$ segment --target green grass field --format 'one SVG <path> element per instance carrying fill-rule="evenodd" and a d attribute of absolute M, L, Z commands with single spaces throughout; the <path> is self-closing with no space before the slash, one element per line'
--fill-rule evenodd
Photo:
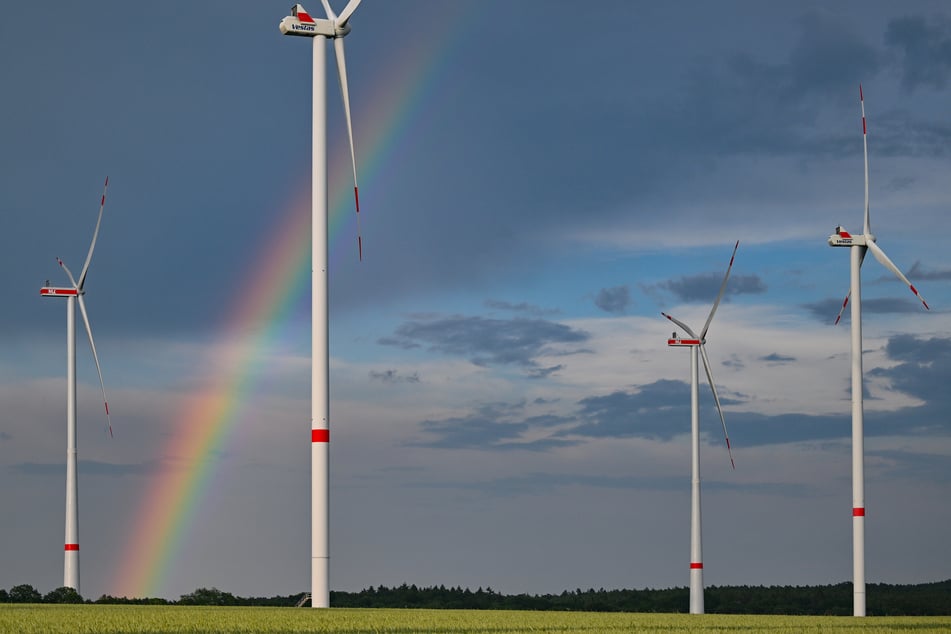
<path fill-rule="evenodd" d="M 792 633 L 797 632 L 866 633 L 912 631 L 918 633 L 951 632 L 951 617 L 801 617 L 781 616 L 650 614 L 447 610 L 341 609 L 321 610 L 284 608 L 97 605 L 42 605 L 0 604 L 0 632 L 24 634 L 161 633 L 201 634 L 210 633 L 282 633 L 315 632 L 367 634 L 382 632 L 404 633 L 437 632 L 468 634 L 517 634 L 535 632 L 579 633 L 624 632 L 759 632 Z"/>

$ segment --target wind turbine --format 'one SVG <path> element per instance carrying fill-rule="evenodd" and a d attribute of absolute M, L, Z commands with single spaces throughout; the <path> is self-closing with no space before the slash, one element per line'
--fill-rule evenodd
<path fill-rule="evenodd" d="M 328 192 L 326 125 L 326 38 L 333 40 L 351 153 L 358 234 L 358 254 L 362 261 L 362 239 L 359 228 L 359 200 L 343 38 L 350 32 L 349 20 L 361 0 L 350 0 L 342 12 L 336 16 L 327 0 L 322 0 L 327 19 L 313 19 L 299 3 L 279 24 L 281 34 L 313 38 L 312 125 L 312 391 L 311 458 L 312 478 L 311 607 L 329 607 L 329 354 L 327 253 Z"/>
<path fill-rule="evenodd" d="M 706 321 L 699 335 L 683 322 L 666 313 L 661 314 L 684 330 L 691 338 L 678 338 L 676 331 L 668 341 L 668 346 L 689 347 L 691 355 L 691 517 L 690 574 L 690 600 L 689 609 L 691 614 L 704 614 L 703 579 L 699 459 L 699 390 L 698 353 L 701 358 L 720 418 L 732 467 L 735 469 L 731 446 L 710 365 L 705 349 L 705 338 L 715 313 L 724 294 L 739 242 L 737 240 L 727 270 L 714 303 Z"/>
<path fill-rule="evenodd" d="M 41 288 L 40 295 L 44 297 L 67 298 L 67 450 L 66 507 L 64 559 L 64 587 L 74 588 L 78 594 L 80 590 L 79 565 L 78 511 L 77 443 L 76 354 L 75 304 L 77 300 L 98 372 L 109 433 L 113 433 L 100 365 L 84 301 L 84 284 L 99 233 L 108 183 L 107 176 L 102 194 L 100 208 L 93 236 L 85 262 L 77 280 L 63 261 L 56 258 L 70 280 L 71 287 L 52 287 L 48 285 Z"/>
<path fill-rule="evenodd" d="M 869 214 L 869 171 L 866 118 L 864 108 L 864 96 L 860 83 L 860 100 L 862 116 L 865 184 L 865 198 L 863 234 L 859 235 L 850 234 L 841 226 L 836 227 L 835 233 L 827 239 L 831 247 L 849 247 L 851 251 L 850 266 L 850 289 L 835 320 L 837 325 L 851 296 L 851 367 L 852 431 L 852 492 L 853 544 L 853 616 L 866 616 L 864 534 L 865 509 L 864 492 L 864 434 L 861 299 L 861 283 L 860 270 L 867 251 L 906 284 L 927 310 L 929 306 L 915 287 L 888 257 L 876 243 L 876 237 L 871 233 Z"/>

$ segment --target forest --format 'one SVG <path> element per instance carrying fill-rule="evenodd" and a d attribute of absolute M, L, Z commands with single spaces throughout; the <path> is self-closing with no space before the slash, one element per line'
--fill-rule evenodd
<path fill-rule="evenodd" d="M 421 587 L 405 584 L 396 587 L 372 586 L 357 592 L 331 591 L 331 607 L 459 609 L 665 613 L 687 613 L 689 590 L 685 587 L 662 589 L 578 589 L 557 594 L 502 594 L 489 587 L 475 589 L 439 586 Z M 852 583 L 818 586 L 710 586 L 705 589 L 705 612 L 712 614 L 761 614 L 847 616 L 852 614 Z M 160 598 L 129 598 L 104 595 L 95 600 L 84 599 L 72 588 L 61 587 L 44 594 L 27 583 L 0 590 L 0 603 L 68 603 L 294 607 L 308 605 L 306 593 L 268 597 L 240 597 L 216 588 L 200 588 L 175 600 Z M 867 613 L 876 616 L 928 616 L 951 615 L 951 579 L 945 581 L 913 585 L 867 584 Z"/>

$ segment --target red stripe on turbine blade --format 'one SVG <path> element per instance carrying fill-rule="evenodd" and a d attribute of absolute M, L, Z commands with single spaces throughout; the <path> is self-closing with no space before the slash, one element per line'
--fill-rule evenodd
<path fill-rule="evenodd" d="M 863 101 L 864 101 L 864 99 L 862 85 L 860 82 L 860 100 Z"/>
<path fill-rule="evenodd" d="M 66 543 L 65 546 L 64 550 L 67 551 L 79 551 L 79 546 L 78 544 L 74 544 Z"/>
<path fill-rule="evenodd" d="M 690 568 L 693 569 L 703 569 L 703 564 L 700 562 L 691 562 L 690 564 Z"/>
<path fill-rule="evenodd" d="M 864 517 L 865 515 L 865 508 L 863 507 L 857 507 L 853 508 L 852 513 L 853 517 Z"/>
<path fill-rule="evenodd" d="M 355 185 L 354 189 L 355 199 L 356 212 L 359 213 L 360 209 L 359 202 L 359 198 L 358 189 Z"/>
<path fill-rule="evenodd" d="M 105 411 L 108 417 L 109 414 L 109 410 L 108 403 L 104 401 Z"/>
<path fill-rule="evenodd" d="M 329 429 L 312 429 L 312 442 L 316 443 L 320 442 L 327 443 L 329 442 Z"/>
<path fill-rule="evenodd" d="M 360 261 L 362 261 L 362 237 L 358 235 L 358 256 Z"/>
<path fill-rule="evenodd" d="M 862 120 L 863 128 L 863 135 L 867 135 L 867 130 L 865 117 L 863 116 Z"/>

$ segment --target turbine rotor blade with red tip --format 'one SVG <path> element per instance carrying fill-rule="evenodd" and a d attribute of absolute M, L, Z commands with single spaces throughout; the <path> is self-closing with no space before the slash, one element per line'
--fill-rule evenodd
<path fill-rule="evenodd" d="M 661 314 L 669 320 L 679 326 L 693 338 L 698 339 L 700 338 L 695 334 L 691 328 L 681 321 L 677 319 L 666 313 L 662 312 Z"/>
<path fill-rule="evenodd" d="M 724 294 L 734 261 L 736 252 L 738 247 L 739 241 L 736 241 L 727 270 L 724 277 L 716 299 L 700 334 L 700 339 L 704 340 L 715 313 Z"/>
<path fill-rule="evenodd" d="M 88 253 L 84 264 L 79 276 L 76 286 L 77 290 L 82 290 L 99 233 L 109 179 L 107 175 L 105 182 L 101 198 L 100 208 L 94 232 Z"/>
<path fill-rule="evenodd" d="M 362 234 L 360 224 L 360 213 L 355 150 L 352 123 L 345 57 L 344 42 L 343 37 L 335 37 L 334 41 L 335 55 L 341 92 L 342 96 L 351 156 L 352 169 L 354 182 L 354 194 L 357 223 L 358 253 L 359 258 L 362 262 Z"/>
<path fill-rule="evenodd" d="M 90 325 L 82 293 L 77 294 L 80 311 L 85 327 L 99 377 L 105 412 L 109 433 L 111 437 L 113 433 L 111 424 L 111 420 L 108 403 L 106 397 L 103 378 L 97 352 Z"/>
<path fill-rule="evenodd" d="M 735 465 L 725 420 L 715 384 L 712 375 L 710 364 L 705 349 L 705 345 L 701 343 L 699 347 L 706 375 L 716 404 L 717 410 L 719 415 L 732 468 L 735 470 Z"/>
<path fill-rule="evenodd" d="M 884 252 L 875 242 L 869 241 L 867 244 L 868 248 L 876 259 L 887 268 L 891 271 L 902 281 L 907 284 L 915 296 L 921 301 L 925 308 L 930 310 L 930 308 L 925 300 L 920 294 L 916 288 L 892 261 L 887 256 Z"/>

